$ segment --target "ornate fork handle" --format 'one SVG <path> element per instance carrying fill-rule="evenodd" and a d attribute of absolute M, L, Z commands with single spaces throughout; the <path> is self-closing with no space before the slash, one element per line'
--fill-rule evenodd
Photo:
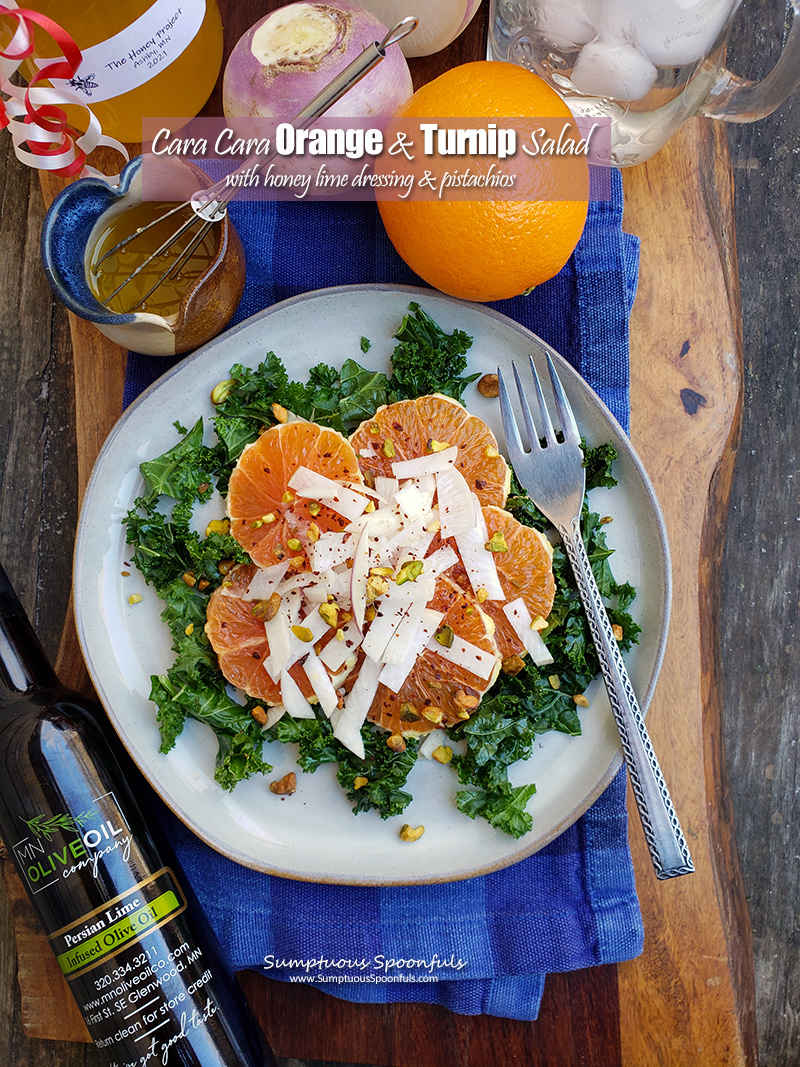
<path fill-rule="evenodd" d="M 559 531 L 568 557 L 574 572 L 600 662 L 603 676 L 618 729 L 631 783 L 649 850 L 658 878 L 663 879 L 694 872 L 694 866 L 629 677 L 593 574 L 581 534 L 579 519 L 575 519 L 569 528 L 560 526 Z"/>

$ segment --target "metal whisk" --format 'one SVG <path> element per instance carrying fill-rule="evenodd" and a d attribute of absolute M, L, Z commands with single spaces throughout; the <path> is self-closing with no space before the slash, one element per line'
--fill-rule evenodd
<path fill-rule="evenodd" d="M 240 186 L 235 183 L 235 177 L 247 171 L 258 174 L 276 157 L 277 151 L 274 145 L 264 155 L 251 157 L 232 173 L 208 188 L 196 192 L 193 197 L 136 230 L 106 252 L 95 264 L 95 269 L 148 230 L 190 207 L 193 213 L 106 298 L 105 307 L 140 274 L 148 265 L 174 245 L 186 232 L 199 223 L 198 231 L 186 247 L 142 298 L 136 300 L 137 305 L 142 304 L 162 285 L 181 269 L 201 242 L 210 228 L 225 217 L 228 205 L 236 196 Z M 373 42 L 331 82 L 316 95 L 291 121 L 296 128 L 304 129 L 323 114 L 363 77 L 385 58 L 387 49 L 400 41 L 416 29 L 419 20 L 409 15 L 396 24 L 380 42 Z"/>

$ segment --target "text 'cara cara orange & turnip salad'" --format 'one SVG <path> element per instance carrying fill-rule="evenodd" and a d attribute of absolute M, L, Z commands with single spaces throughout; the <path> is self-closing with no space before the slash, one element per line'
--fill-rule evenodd
<path fill-rule="evenodd" d="M 167 453 L 140 466 L 147 488 L 125 520 L 135 563 L 162 598 L 176 656 L 172 669 L 151 679 L 164 752 L 174 745 L 188 716 L 209 724 L 219 740 L 216 777 L 224 788 L 270 768 L 263 755 L 265 739 L 297 744 L 299 768 L 309 773 L 325 762 L 338 764 L 337 777 L 357 812 L 375 808 L 384 818 L 400 814 L 411 799 L 406 780 L 418 756 L 453 766 L 462 785 L 453 798 L 460 810 L 518 838 L 533 825 L 527 807 L 535 785 L 511 786 L 507 768 L 530 754 L 536 735 L 552 729 L 578 735 L 584 691 L 599 669 L 588 629 L 562 550 L 548 539 L 548 524 L 517 484 L 490 429 L 464 407 L 461 396 L 478 375 L 464 376 L 471 339 L 458 330 L 448 336 L 414 303 L 397 333 L 391 376 L 348 360 L 339 370 L 319 364 L 304 383 L 290 382 L 280 359 L 270 352 L 256 369 L 235 366 L 213 392 L 215 445 L 204 445 L 202 418 Z M 586 510 L 584 528 L 589 554 L 621 646 L 627 649 L 639 632 L 627 609 L 635 594 L 630 585 L 617 583 L 609 566 L 603 519 Z M 612 485 L 613 447 L 587 450 L 587 486 Z M 218 499 L 219 514 L 198 531 L 192 517 L 197 506 Z"/>

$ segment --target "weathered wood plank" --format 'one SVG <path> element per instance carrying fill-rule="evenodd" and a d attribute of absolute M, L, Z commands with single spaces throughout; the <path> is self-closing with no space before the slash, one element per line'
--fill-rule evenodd
<path fill-rule="evenodd" d="M 741 356 L 735 252 L 732 243 L 732 193 L 724 134 L 699 120 L 687 125 L 650 165 L 626 172 L 626 226 L 643 239 L 640 283 L 631 323 L 632 437 L 664 506 L 673 563 L 673 611 L 667 653 L 648 723 L 692 851 L 697 873 L 670 883 L 658 883 L 649 868 L 643 836 L 634 829 L 631 836 L 646 929 L 645 955 L 619 967 L 623 1062 L 628 1067 L 678 1063 L 685 1065 L 756 1063 L 750 935 L 725 783 L 715 665 L 718 588 L 717 563 L 729 495 L 732 445 L 738 430 Z"/>
<path fill-rule="evenodd" d="M 741 444 L 734 474 L 723 564 L 720 665 L 725 717 L 725 743 L 735 821 L 754 936 L 757 1020 L 762 1064 L 766 1067 L 788 1067 L 797 1063 L 800 1040 L 800 942 L 798 930 L 800 808 L 797 803 L 800 773 L 797 709 L 800 704 L 800 660 L 797 653 L 799 616 L 797 568 L 800 539 L 800 242 L 797 237 L 800 202 L 800 93 L 796 92 L 777 113 L 755 124 L 728 127 L 735 179 L 737 244 L 741 285 L 745 379 Z M 758 78 L 770 70 L 781 50 L 785 0 L 743 5 L 728 60 L 735 72 Z"/>
<path fill-rule="evenodd" d="M 39 232 L 44 212 L 38 177 L 14 160 L 9 136 L 0 137 L 0 231 L 3 240 L 0 261 L 0 382 L 7 415 L 0 420 L 0 454 L 3 458 L 0 482 L 0 556 L 51 656 L 56 654 L 69 600 L 72 540 L 76 521 L 76 453 L 72 353 L 65 310 L 54 301 L 42 270 L 38 252 Z M 40 1041 L 30 1035 L 53 1032 L 55 1018 L 66 1025 L 56 1033 L 68 1037 L 79 1013 L 62 993 L 47 999 L 52 953 L 42 953 L 43 943 L 8 859 L 0 859 L 6 892 L 0 894 L 0 1062 L 29 1067 L 74 1067 L 87 1063 L 84 1046 L 62 1041 Z M 19 961 L 39 977 L 21 997 L 17 979 Z"/>

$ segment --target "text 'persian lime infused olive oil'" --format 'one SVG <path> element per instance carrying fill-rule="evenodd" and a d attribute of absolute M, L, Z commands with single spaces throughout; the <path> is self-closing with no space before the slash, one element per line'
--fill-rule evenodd
<path fill-rule="evenodd" d="M 4 572 L 0 566 L 0 831 L 96 1046 L 109 1067 L 259 1067 L 275 1067 L 270 1051 L 258 1040 L 239 999 L 235 984 L 217 957 L 212 936 L 189 911 L 180 876 L 128 786 L 127 779 L 97 720 L 101 710 L 60 684 Z"/>

